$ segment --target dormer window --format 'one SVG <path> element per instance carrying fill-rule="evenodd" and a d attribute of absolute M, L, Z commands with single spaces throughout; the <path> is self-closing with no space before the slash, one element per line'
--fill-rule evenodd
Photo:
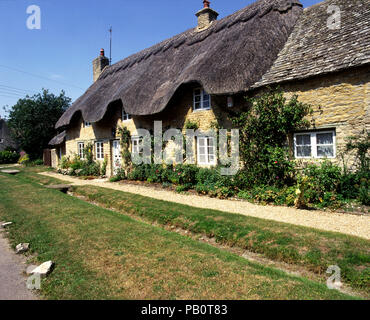
<path fill-rule="evenodd" d="M 193 107 L 194 111 L 203 110 L 210 110 L 211 108 L 211 96 L 202 88 L 198 88 L 194 90 L 193 95 Z"/>
<path fill-rule="evenodd" d="M 125 112 L 124 108 L 122 111 L 122 121 L 127 121 L 131 119 L 132 119 L 131 115 Z"/>
<path fill-rule="evenodd" d="M 85 121 L 84 123 L 84 127 L 91 127 L 91 122 Z"/>

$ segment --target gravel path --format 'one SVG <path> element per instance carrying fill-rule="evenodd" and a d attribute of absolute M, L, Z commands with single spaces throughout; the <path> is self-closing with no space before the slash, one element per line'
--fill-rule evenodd
<path fill-rule="evenodd" d="M 37 298 L 31 291 L 26 288 L 26 277 L 22 274 L 26 267 L 25 261 L 25 257 L 20 255 L 16 255 L 9 245 L 7 240 L 4 237 L 4 231 L 0 230 L 0 300 L 37 300 Z"/>
<path fill-rule="evenodd" d="M 40 174 L 60 179 L 75 185 L 89 185 L 108 188 L 140 195 L 153 198 L 187 205 L 200 208 L 211 209 L 271 220 L 314 228 L 324 230 L 338 232 L 361 237 L 366 239 L 370 239 L 370 216 L 361 216 L 339 213 L 317 211 L 299 210 L 294 208 L 273 206 L 263 206 L 254 204 L 244 201 L 222 200 L 202 196 L 178 194 L 172 191 L 162 190 L 158 190 L 151 187 L 119 183 L 111 183 L 106 180 L 93 180 L 89 181 L 83 180 L 73 177 L 50 172 L 44 172 Z"/>

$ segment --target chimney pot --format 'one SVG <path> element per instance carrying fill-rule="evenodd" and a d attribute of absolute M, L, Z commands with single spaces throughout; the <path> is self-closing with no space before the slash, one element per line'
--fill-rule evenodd
<path fill-rule="evenodd" d="M 100 51 L 100 55 L 95 59 L 93 61 L 93 78 L 94 82 L 98 79 L 100 75 L 103 71 L 105 67 L 109 66 L 110 63 L 108 58 L 106 56 L 105 58 L 105 53 L 104 49 L 101 49 Z"/>
<path fill-rule="evenodd" d="M 217 18 L 219 14 L 214 10 L 210 8 L 210 1 L 206 0 L 203 1 L 204 6 L 201 10 L 196 13 L 196 15 L 198 18 L 198 25 L 196 30 L 199 32 L 205 30 L 210 27 L 213 22 L 213 21 L 217 20 Z"/>

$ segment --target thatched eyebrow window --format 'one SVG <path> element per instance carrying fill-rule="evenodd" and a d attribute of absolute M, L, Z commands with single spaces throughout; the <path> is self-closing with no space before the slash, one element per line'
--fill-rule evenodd
<path fill-rule="evenodd" d="M 126 112 L 123 108 L 122 110 L 122 121 L 127 121 L 133 118 L 132 117 L 130 114 L 126 113 Z"/>
<path fill-rule="evenodd" d="M 193 90 L 193 109 L 194 111 L 201 110 L 207 110 L 211 109 L 211 96 L 202 88 L 198 88 Z"/>
<path fill-rule="evenodd" d="M 84 127 L 91 127 L 91 123 L 87 121 L 84 121 Z"/>

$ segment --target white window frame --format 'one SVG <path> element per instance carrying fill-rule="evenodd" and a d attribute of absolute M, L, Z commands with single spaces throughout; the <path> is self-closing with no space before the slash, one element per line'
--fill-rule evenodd
<path fill-rule="evenodd" d="M 320 159 L 335 159 L 336 157 L 336 134 L 335 130 L 328 130 L 324 131 L 314 131 L 295 133 L 294 136 L 294 152 L 295 158 L 300 159 L 313 159 L 311 158 Z M 317 147 L 320 146 L 331 146 L 331 144 L 329 145 L 323 145 L 317 144 L 317 134 L 329 134 L 327 133 L 331 133 L 333 137 L 333 156 L 327 157 L 318 156 L 317 153 Z M 297 136 L 299 136 L 300 135 L 310 135 L 311 151 L 311 156 L 308 157 L 298 156 L 297 151 Z"/>
<path fill-rule="evenodd" d="M 85 121 L 84 122 L 84 126 L 85 128 L 90 127 L 92 126 L 91 122 Z"/>
<path fill-rule="evenodd" d="M 132 116 L 129 114 L 122 108 L 122 121 L 125 122 L 123 121 L 128 121 L 132 119 Z"/>
<path fill-rule="evenodd" d="M 211 110 L 212 106 L 211 97 L 203 88 L 197 88 L 193 90 L 193 111 L 198 111 Z M 200 90 L 200 107 L 196 107 L 196 97 L 199 97 L 199 95 L 194 94 L 199 90 Z M 209 99 L 209 105 L 208 107 L 204 107 L 204 96 L 207 95 L 208 95 Z"/>
<path fill-rule="evenodd" d="M 95 144 L 95 151 L 96 159 L 99 160 L 104 160 L 104 142 L 100 141 L 96 141 Z"/>
<path fill-rule="evenodd" d="M 203 165 L 212 166 L 217 164 L 216 149 L 216 141 L 215 137 L 209 136 L 205 136 L 203 137 L 197 137 L 197 162 L 199 165 Z M 201 146 L 200 143 L 203 139 L 204 143 L 205 153 L 201 154 L 200 149 Z M 209 146 L 209 139 L 213 139 L 213 146 Z M 201 161 L 200 156 L 201 158 L 201 155 L 204 155 L 206 160 L 205 161 Z M 210 153 L 208 149 L 212 147 L 213 149 L 213 153 Z M 210 155 L 213 155 L 213 161 L 210 161 L 209 158 Z"/>
<path fill-rule="evenodd" d="M 143 139 L 140 137 L 132 137 L 131 140 L 132 145 L 131 147 L 131 151 L 133 155 L 137 154 L 142 157 L 143 156 L 143 152 L 142 145 Z"/>
<path fill-rule="evenodd" d="M 79 142 L 78 141 L 77 146 L 78 155 L 80 159 L 84 159 L 84 142 Z M 82 145 L 82 149 L 81 147 Z"/>

